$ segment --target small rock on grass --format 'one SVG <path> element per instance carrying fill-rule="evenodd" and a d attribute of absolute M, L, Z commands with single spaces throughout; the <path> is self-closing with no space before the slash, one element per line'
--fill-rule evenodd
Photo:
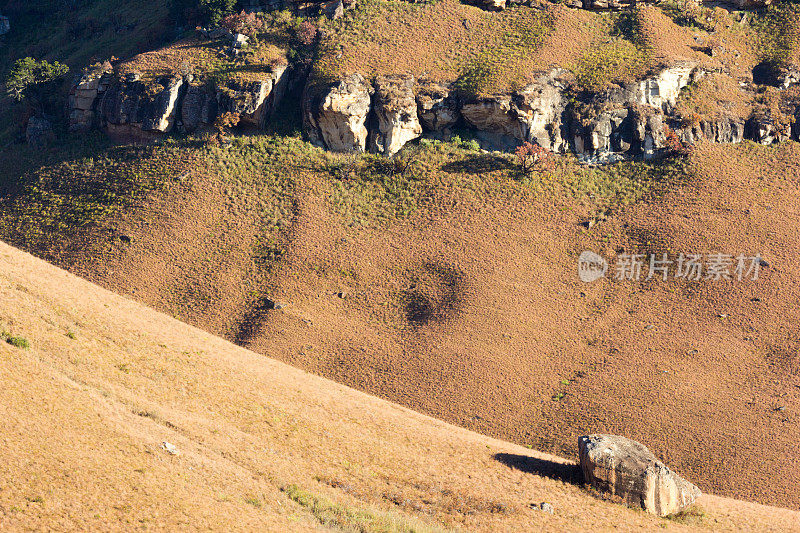
<path fill-rule="evenodd" d="M 174 445 L 168 442 L 164 441 L 163 443 L 162 441 L 162 448 L 166 450 L 169 454 L 174 455 L 179 455 L 179 451 L 177 447 Z"/>

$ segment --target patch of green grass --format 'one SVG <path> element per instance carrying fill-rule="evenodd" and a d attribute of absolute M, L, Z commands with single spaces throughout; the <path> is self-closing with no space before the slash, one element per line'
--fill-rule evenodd
<path fill-rule="evenodd" d="M 650 67 L 653 57 L 653 51 L 642 28 L 641 13 L 637 10 L 614 14 L 609 21 L 609 33 L 613 38 L 594 47 L 584 53 L 578 60 L 572 70 L 576 77 L 577 86 L 584 90 L 594 92 L 602 91 L 614 84 L 624 83 L 642 77 Z"/>
<path fill-rule="evenodd" d="M 690 177 L 690 169 L 684 159 L 667 159 L 655 162 L 630 161 L 596 167 L 589 167 L 577 164 L 572 157 L 557 158 L 556 167 L 552 172 L 537 173 L 523 178 L 522 182 L 538 191 L 552 193 L 558 196 L 565 195 L 582 201 L 599 210 L 610 210 L 637 202 L 648 194 L 657 194 L 670 185 L 683 182 Z"/>
<path fill-rule="evenodd" d="M 405 158 L 401 155 L 391 159 L 376 155 L 365 154 L 356 156 L 333 158 L 327 168 L 332 189 L 329 200 L 333 210 L 342 216 L 346 224 L 353 226 L 366 226 L 409 217 L 418 207 L 420 200 L 426 193 L 427 183 L 424 177 L 423 168 L 412 154 Z"/>
<path fill-rule="evenodd" d="M 429 533 L 440 532 L 445 530 L 423 523 L 418 520 L 395 513 L 369 509 L 353 508 L 332 502 L 326 498 L 315 494 L 296 485 L 290 485 L 282 489 L 287 496 L 312 514 L 319 523 L 326 527 L 335 528 L 350 532 L 369 533 Z"/>
<path fill-rule="evenodd" d="M 244 502 L 256 508 L 261 508 L 263 504 L 260 498 L 256 496 L 248 496 L 244 498 Z"/>
<path fill-rule="evenodd" d="M 17 348 L 24 349 L 28 349 L 30 346 L 30 342 L 26 338 L 18 336 L 9 336 L 6 340 L 7 343 Z"/>
<path fill-rule="evenodd" d="M 707 515 L 698 505 L 693 505 L 675 514 L 667 516 L 667 519 L 680 524 L 694 526 L 699 526 L 703 525 Z"/>
<path fill-rule="evenodd" d="M 32 252 L 60 250 L 68 247 L 101 223 L 121 210 L 133 206 L 152 192 L 164 189 L 191 165 L 195 154 L 193 143 L 170 138 L 161 143 L 144 146 L 114 146 L 100 134 L 90 136 L 65 138 L 58 147 L 47 151 L 35 150 L 25 146 L 16 146 L 6 150 L 2 157 L 11 164 L 0 167 L 0 184 L 9 191 L 0 202 L 0 238 L 14 245 Z"/>
<path fill-rule="evenodd" d="M 500 92 L 508 86 L 516 88 L 522 85 L 522 80 L 526 73 L 520 68 L 521 64 L 538 50 L 555 27 L 555 17 L 549 12 L 542 11 L 532 18 L 528 16 L 521 16 L 523 12 L 512 12 L 507 23 L 508 27 L 497 44 L 485 50 L 480 54 L 466 62 L 462 68 L 462 72 L 455 84 L 456 89 L 467 96 L 476 96 Z"/>
<path fill-rule="evenodd" d="M 787 2 L 772 4 L 763 10 L 751 13 L 753 18 L 751 24 L 758 34 L 760 42 L 759 51 L 759 60 L 772 64 L 779 69 L 797 59 L 800 54 L 800 5 Z"/>

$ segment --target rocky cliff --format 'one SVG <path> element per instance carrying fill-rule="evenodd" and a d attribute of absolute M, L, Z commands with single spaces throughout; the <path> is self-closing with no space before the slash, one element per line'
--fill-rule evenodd
<path fill-rule="evenodd" d="M 569 71 L 557 69 L 542 73 L 529 85 L 512 93 L 478 97 L 457 96 L 450 86 L 404 77 L 379 77 L 373 85 L 357 74 L 306 92 L 303 104 L 304 130 L 313 143 L 335 151 L 368 151 L 390 155 L 397 152 L 405 143 L 420 136 L 443 137 L 455 126 L 473 130 L 483 148 L 491 150 L 511 150 L 524 142 L 536 143 L 554 152 L 574 152 L 581 161 L 602 163 L 634 158 L 651 159 L 663 154 L 673 131 L 680 141 L 691 145 L 702 140 L 723 143 L 737 143 L 747 139 L 767 145 L 791 138 L 800 139 L 800 128 L 773 118 L 769 112 L 754 107 L 750 119 L 727 117 L 690 122 L 676 114 L 675 106 L 683 88 L 703 77 L 704 72 L 693 63 L 679 62 L 663 68 L 645 79 L 601 93 L 589 94 L 579 91 Z M 800 104 L 792 114 L 800 115 Z"/>
<path fill-rule="evenodd" d="M 242 81 L 233 80 L 217 83 L 196 81 L 192 75 L 180 76 L 167 76 L 152 80 L 145 80 L 135 73 L 118 78 L 109 65 L 88 71 L 74 83 L 69 96 L 69 127 L 71 131 L 86 131 L 93 128 L 101 128 L 113 134 L 129 136 L 149 136 L 163 134 L 173 131 L 191 132 L 212 124 L 219 114 L 230 112 L 240 115 L 242 123 L 263 127 L 284 94 L 288 78 L 287 67 L 283 65 L 276 66 L 256 80 Z"/>

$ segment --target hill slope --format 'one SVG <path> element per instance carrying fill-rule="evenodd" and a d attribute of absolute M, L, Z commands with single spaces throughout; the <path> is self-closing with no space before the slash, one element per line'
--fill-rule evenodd
<path fill-rule="evenodd" d="M 595 499 L 572 483 L 576 469 L 569 462 L 457 428 L 249 352 L 99 288 L 6 245 L 0 243 L 0 316 L 10 332 L 31 341 L 29 350 L 0 344 L 0 362 L 4 377 L 0 431 L 3 437 L 0 467 L 0 525 L 4 529 L 153 529 L 210 527 L 232 529 L 308 530 L 322 526 L 369 531 L 422 530 L 437 527 L 465 527 L 479 530 L 532 528 L 562 530 L 706 527 L 725 529 L 788 530 L 798 525 L 798 513 L 703 495 L 700 513 L 684 518 L 688 524 L 660 519 Z M 530 510 L 530 502 L 550 501 L 557 509 L 554 516 Z M 167 453 L 161 442 L 176 445 L 178 455 Z"/>

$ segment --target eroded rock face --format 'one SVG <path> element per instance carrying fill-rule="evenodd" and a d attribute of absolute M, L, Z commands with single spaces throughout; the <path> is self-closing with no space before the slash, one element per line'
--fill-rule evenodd
<path fill-rule="evenodd" d="M 178 111 L 178 102 L 183 84 L 183 79 L 175 77 L 162 78 L 157 84 L 151 86 L 140 80 L 114 84 L 105 93 L 102 99 L 100 110 L 102 117 L 111 130 L 121 130 L 123 126 L 140 129 L 141 131 L 165 133 L 170 131 L 174 125 Z"/>
<path fill-rule="evenodd" d="M 565 136 L 563 116 L 568 102 L 565 95 L 568 84 L 567 79 L 568 74 L 565 70 L 555 69 L 538 77 L 535 81 L 518 92 L 514 99 L 514 104 L 517 118 L 523 125 L 525 131 L 523 140 L 535 142 L 545 148 L 554 152 L 564 152 L 567 147 Z"/>
<path fill-rule="evenodd" d="M 782 89 L 787 89 L 797 84 L 800 84 L 800 66 L 794 65 L 790 65 L 782 70 L 778 77 L 778 86 Z"/>
<path fill-rule="evenodd" d="M 273 67 L 273 72 L 260 80 L 245 82 L 233 81 L 217 90 L 217 98 L 219 113 L 229 112 L 239 114 L 242 123 L 262 127 L 270 116 L 283 96 L 287 79 L 286 72 L 287 66 Z"/>
<path fill-rule="evenodd" d="M 457 123 L 461 116 L 459 103 L 448 86 L 431 82 L 424 82 L 419 85 L 416 98 L 418 107 L 418 116 L 425 130 L 435 132 L 446 132 Z"/>
<path fill-rule="evenodd" d="M 756 112 L 746 124 L 746 130 L 750 131 L 747 137 L 763 145 L 768 145 L 788 141 L 791 137 L 792 131 L 792 127 L 790 123 L 784 123 L 773 118 L 769 112 Z"/>
<path fill-rule="evenodd" d="M 69 113 L 69 132 L 84 132 L 93 128 L 96 124 L 96 109 L 99 99 L 105 92 L 111 83 L 110 70 L 110 64 L 108 69 L 101 68 L 83 74 L 74 84 L 71 88 L 68 99 Z"/>
<path fill-rule="evenodd" d="M 538 77 L 533 83 L 510 95 L 501 95 L 479 98 L 465 103 L 461 111 L 465 120 L 483 134 L 483 139 L 499 149 L 506 149 L 526 141 L 535 142 L 552 151 L 565 151 L 567 147 L 564 137 L 563 115 L 567 105 L 565 90 L 567 85 L 563 78 L 567 72 L 556 69 Z"/>
<path fill-rule="evenodd" d="M 311 142 L 333 151 L 346 152 L 365 152 L 368 137 L 367 118 L 371 108 L 371 96 L 373 89 L 360 74 L 352 74 L 313 94 L 307 93 L 303 100 L 304 128 Z"/>
<path fill-rule="evenodd" d="M 666 113 L 670 112 L 674 107 L 681 90 L 700 75 L 695 63 L 683 62 L 661 70 L 655 77 L 640 81 L 636 86 L 635 103 L 659 109 Z"/>
<path fill-rule="evenodd" d="M 579 438 L 579 456 L 585 482 L 597 489 L 620 497 L 630 506 L 644 509 L 648 513 L 660 516 L 666 516 L 677 513 L 689 506 L 700 496 L 700 489 L 673 472 L 661 462 L 643 445 L 625 437 L 610 435 L 590 435 Z"/>
<path fill-rule="evenodd" d="M 189 85 L 184 96 L 181 108 L 181 125 L 184 131 L 191 132 L 198 130 L 199 128 L 213 124 L 218 114 L 218 105 L 216 95 L 203 86 L 199 85 Z"/>
<path fill-rule="evenodd" d="M 705 140 L 716 143 L 729 143 L 733 144 L 740 143 L 744 140 L 745 134 L 745 122 L 738 119 L 728 119 L 723 118 L 716 120 L 704 120 L 700 122 L 681 129 L 678 135 L 682 141 L 689 144 L 695 144 L 701 140 Z"/>
<path fill-rule="evenodd" d="M 370 151 L 391 155 L 399 151 L 407 142 L 421 136 L 422 129 L 417 112 L 417 102 L 414 94 L 415 82 L 413 76 L 379 76 L 376 80 L 373 106 L 374 116 L 374 124 L 370 138 Z"/>

